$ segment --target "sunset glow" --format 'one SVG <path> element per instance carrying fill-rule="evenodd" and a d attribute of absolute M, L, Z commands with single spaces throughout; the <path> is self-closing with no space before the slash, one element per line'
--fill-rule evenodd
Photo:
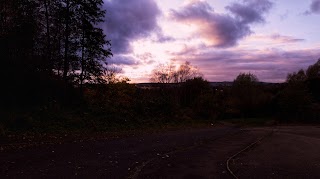
<path fill-rule="evenodd" d="M 318 34 L 320 29 L 320 23 L 317 23 L 320 16 L 320 9 L 312 8 L 311 4 L 319 0 L 286 0 L 282 1 L 270 0 L 229 0 L 225 1 L 215 0 L 166 0 L 162 1 L 152 0 L 136 0 L 132 2 L 128 0 L 123 0 L 119 3 L 114 0 L 105 0 L 105 8 L 107 9 L 106 22 L 103 27 L 112 44 L 113 57 L 108 62 L 122 69 L 122 75 L 128 76 L 133 83 L 140 82 L 149 82 L 151 72 L 158 64 L 167 63 L 180 64 L 188 60 L 204 74 L 204 78 L 210 81 L 232 81 L 239 72 L 251 72 L 256 74 L 260 81 L 275 82 L 283 82 L 289 73 L 313 64 L 320 56 L 320 38 Z M 126 22 L 117 23 L 112 19 L 126 19 Z"/>

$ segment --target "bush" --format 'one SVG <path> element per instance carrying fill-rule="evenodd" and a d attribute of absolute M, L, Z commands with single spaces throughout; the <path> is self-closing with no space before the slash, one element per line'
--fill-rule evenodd
<path fill-rule="evenodd" d="M 240 73 L 234 81 L 231 91 L 231 95 L 229 101 L 229 106 L 233 109 L 228 111 L 233 111 L 234 115 L 239 115 L 243 117 L 255 117 L 261 114 L 261 115 L 265 115 L 267 108 L 268 110 L 268 105 L 270 104 L 272 99 L 271 94 L 266 93 L 264 90 L 263 86 L 259 85 L 258 80 L 258 78 L 254 75 L 250 73 Z"/>

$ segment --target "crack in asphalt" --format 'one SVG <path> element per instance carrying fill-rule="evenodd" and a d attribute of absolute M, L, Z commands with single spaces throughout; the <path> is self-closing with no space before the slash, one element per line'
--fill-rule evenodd
<path fill-rule="evenodd" d="M 232 160 L 239 155 L 244 152 L 255 146 L 259 143 L 266 138 L 272 136 L 275 131 L 273 128 L 272 131 L 264 136 L 260 138 L 254 142 L 244 148 L 230 157 L 228 159 L 226 163 L 228 172 L 230 173 L 230 175 L 236 179 L 238 179 L 238 178 L 232 170 L 231 171 L 230 165 L 230 161 Z"/>
<path fill-rule="evenodd" d="M 216 137 L 212 139 L 206 139 L 202 140 L 197 144 L 190 146 L 186 147 L 182 147 L 171 151 L 163 154 L 159 156 L 151 158 L 152 159 L 147 160 L 140 165 L 135 167 L 129 174 L 128 179 L 134 179 L 138 178 L 144 167 L 145 167 L 149 164 L 159 159 L 161 158 L 159 157 L 164 157 L 170 155 L 183 151 L 185 151 L 201 146 L 208 144 L 210 142 L 216 141 L 216 140 L 230 136 L 245 132 L 243 129 L 238 130 L 234 132 L 232 132 L 233 130 L 237 128 L 238 127 L 235 127 L 231 129 L 227 133 L 221 136 Z"/>

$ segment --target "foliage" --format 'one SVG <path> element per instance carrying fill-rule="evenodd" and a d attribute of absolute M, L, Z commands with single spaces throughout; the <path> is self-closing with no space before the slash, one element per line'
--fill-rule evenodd
<path fill-rule="evenodd" d="M 234 109 L 235 114 L 244 117 L 250 117 L 258 115 L 259 113 L 265 115 L 262 111 L 267 111 L 268 106 L 271 102 L 271 95 L 262 89 L 261 85 L 258 84 L 258 78 L 254 75 L 250 73 L 240 73 L 236 78 L 234 81 L 231 91 L 231 97 L 230 95 L 229 105 L 231 109 Z"/>
<path fill-rule="evenodd" d="M 319 91 L 318 91 L 320 84 L 319 76 L 316 75 L 320 69 L 319 61 L 313 65 L 309 66 L 307 72 L 301 69 L 296 73 L 288 74 L 287 81 L 286 80 L 287 85 L 286 88 L 279 92 L 277 96 L 277 102 L 279 111 L 281 116 L 286 116 L 291 118 L 291 119 L 308 121 L 313 120 L 319 120 L 319 113 L 320 115 L 319 108 Z"/>
<path fill-rule="evenodd" d="M 1 16 L 0 25 L 0 46 L 3 52 L 2 56 L 3 60 L 2 65 L 6 68 L 0 71 L 8 76 L 7 80 L 11 82 L 16 82 L 18 78 L 26 76 L 48 75 L 56 75 L 60 76 L 62 70 L 64 80 L 72 81 L 87 82 L 98 82 L 103 72 L 106 59 L 111 55 L 110 46 L 110 42 L 106 40 L 101 28 L 97 27 L 98 23 L 102 21 L 105 11 L 101 9 L 103 1 L 101 0 L 84 1 L 70 0 L 36 0 L 32 1 L 26 0 L 16 0 L 14 1 L 3 1 L 0 7 Z"/>
<path fill-rule="evenodd" d="M 314 99 L 319 103 L 320 103 L 320 58 L 316 63 L 310 66 L 309 67 L 306 72 L 308 79 L 307 78 L 307 83 L 309 90 L 311 93 Z"/>
<path fill-rule="evenodd" d="M 258 79 L 254 74 L 248 73 L 240 73 L 236 78 L 234 81 L 234 86 L 246 87 L 250 87 L 256 85 L 257 81 L 258 83 Z"/>
<path fill-rule="evenodd" d="M 293 86 L 299 86 L 303 85 L 303 83 L 307 80 L 307 76 L 304 71 L 305 70 L 300 69 L 302 70 L 299 70 L 296 74 L 295 72 L 291 74 L 288 74 L 286 82 L 290 85 Z"/>
<path fill-rule="evenodd" d="M 308 67 L 306 74 L 307 74 L 308 79 L 320 78 L 320 59 L 318 59 L 318 61 L 314 64 Z"/>
<path fill-rule="evenodd" d="M 278 98 L 278 108 L 280 112 L 281 116 L 288 116 L 295 119 L 299 119 L 304 118 L 305 114 L 306 113 L 308 108 L 312 107 L 312 99 L 306 88 L 288 88 L 288 87 L 279 93 Z"/>

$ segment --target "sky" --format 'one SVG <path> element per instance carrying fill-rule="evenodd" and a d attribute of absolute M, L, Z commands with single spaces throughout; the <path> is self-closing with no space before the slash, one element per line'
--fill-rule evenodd
<path fill-rule="evenodd" d="M 149 82 L 153 70 L 160 64 L 174 64 L 178 66 L 186 61 L 197 67 L 207 81 L 232 81 L 240 73 L 254 73 L 260 81 L 269 82 L 284 82 L 288 73 L 291 73 L 300 69 L 305 69 L 316 62 L 320 57 L 320 0 L 104 0 L 104 7 L 106 11 L 105 22 L 101 25 L 106 35 L 107 39 L 111 40 L 111 48 L 113 55 L 108 61 L 109 65 L 115 67 L 120 70 L 121 75 L 129 77 L 133 83 Z"/>

